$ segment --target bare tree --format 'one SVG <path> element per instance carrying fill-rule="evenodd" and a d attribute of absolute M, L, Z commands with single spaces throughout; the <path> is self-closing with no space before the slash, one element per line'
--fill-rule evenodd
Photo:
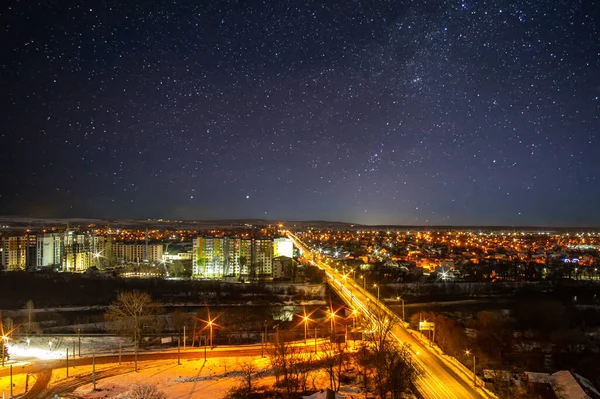
<path fill-rule="evenodd" d="M 294 398 L 301 388 L 305 388 L 310 366 L 310 356 L 304 354 L 301 347 L 293 346 L 283 340 L 274 344 L 269 348 L 268 353 L 269 359 L 276 378 L 276 385 L 282 384 L 285 389 L 286 398 Z"/>
<path fill-rule="evenodd" d="M 157 315 L 159 312 L 159 306 L 153 302 L 149 294 L 137 291 L 126 292 L 120 293 L 117 298 L 109 307 L 104 318 L 112 323 L 111 329 L 117 332 L 132 337 L 137 346 L 142 340 L 142 338 L 147 332 L 160 329 L 159 321 Z"/>
<path fill-rule="evenodd" d="M 330 389 L 337 392 L 340 388 L 340 383 L 342 372 L 342 368 L 347 359 L 344 348 L 339 344 L 329 342 L 331 343 L 326 343 L 322 346 L 322 350 L 319 355 L 322 367 L 329 376 Z"/>
<path fill-rule="evenodd" d="M 371 366 L 371 352 L 366 344 L 362 344 L 359 349 L 354 355 L 354 360 L 357 366 L 358 377 L 358 381 L 362 389 L 365 394 L 371 389 L 372 383 L 372 379 L 373 370 Z"/>
<path fill-rule="evenodd" d="M 135 385 L 128 396 L 128 399 L 166 399 L 167 397 L 166 393 L 158 390 L 157 385 L 146 383 Z"/>
<path fill-rule="evenodd" d="M 35 314 L 34 310 L 35 310 L 34 302 L 32 300 L 28 300 L 25 307 L 26 311 L 26 315 L 27 319 L 23 325 L 24 332 L 26 337 L 30 337 L 33 334 L 41 334 L 41 329 L 38 324 L 35 320 Z"/>
<path fill-rule="evenodd" d="M 369 353 L 364 354 L 366 363 L 370 366 L 374 386 L 380 398 L 386 399 L 390 393 L 392 399 L 398 399 L 409 390 L 420 372 L 412 362 L 408 346 L 399 343 L 392 333 L 398 322 L 396 317 L 389 314 L 382 309 L 376 308 L 370 311 L 369 326 L 369 333 L 367 337 L 367 346 Z M 368 373 L 364 372 L 364 386 L 368 385 L 367 377 Z"/>
<path fill-rule="evenodd" d="M 246 395 L 253 393 L 253 387 L 252 383 L 255 378 L 260 377 L 260 372 L 258 368 L 251 358 L 245 358 L 242 360 L 237 362 L 237 365 L 242 377 L 245 387 Z"/>

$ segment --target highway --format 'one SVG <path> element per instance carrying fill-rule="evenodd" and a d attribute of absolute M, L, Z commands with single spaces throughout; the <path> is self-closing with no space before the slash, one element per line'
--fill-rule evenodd
<path fill-rule="evenodd" d="M 425 344 L 402 324 L 398 322 L 392 333 L 399 342 L 409 344 L 413 361 L 421 372 L 417 382 L 416 387 L 422 397 L 429 399 L 495 398 L 495 396 L 484 390 L 473 386 L 473 375 L 465 373 L 458 367 L 453 365 Z M 363 289 L 354 280 L 338 272 L 317 257 L 309 262 L 325 271 L 330 287 L 350 306 L 356 309 L 367 317 L 373 318 L 372 309 L 377 308 L 393 317 L 398 317 L 375 297 Z M 287 235 L 293 241 L 295 245 L 306 253 L 314 253 L 314 251 L 305 244 L 296 236 L 288 230 Z"/>

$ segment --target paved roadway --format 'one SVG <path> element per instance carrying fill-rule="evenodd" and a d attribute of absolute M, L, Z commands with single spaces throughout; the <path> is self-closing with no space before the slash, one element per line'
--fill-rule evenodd
<path fill-rule="evenodd" d="M 64 360 L 51 360 L 25 364 L 13 363 L 13 375 L 20 374 L 35 374 L 37 380 L 28 392 L 19 398 L 24 399 L 52 398 L 55 394 L 64 395 L 70 393 L 80 386 L 91 383 L 91 372 L 58 382 L 51 390 L 47 389 L 52 373 L 52 369 L 64 368 L 66 364 Z M 226 357 L 259 356 L 264 352 L 260 345 L 244 345 L 238 346 L 217 347 L 207 350 L 195 348 L 190 348 L 185 351 L 181 350 L 179 354 L 181 360 L 188 359 L 201 361 L 205 358 Z M 95 364 L 116 364 L 109 369 L 101 370 L 96 373 L 96 380 L 134 371 L 131 363 L 135 361 L 135 353 L 126 353 L 121 356 L 122 365 L 118 365 L 119 355 L 102 355 L 95 357 Z M 156 360 L 175 360 L 179 357 L 177 351 L 151 352 L 147 353 L 141 352 L 137 354 L 138 362 L 146 362 Z M 69 368 L 86 365 L 91 366 L 93 361 L 92 357 L 69 359 Z M 314 340 L 310 340 L 306 346 L 302 341 L 294 344 L 308 351 L 314 351 Z M 10 372 L 9 363 L 4 368 L 0 368 L 0 377 L 7 377 Z M 319 349 L 322 348 L 322 340 L 318 340 Z M 149 366 L 140 364 L 138 368 L 144 368 Z"/>
<path fill-rule="evenodd" d="M 416 385 L 419 392 L 424 398 L 439 399 L 494 398 L 484 390 L 473 388 L 472 375 L 466 375 L 455 366 L 451 366 L 447 360 L 442 358 L 433 350 L 429 348 L 417 337 L 402 325 L 398 324 L 392 333 L 399 342 L 410 344 L 413 361 L 419 366 L 421 373 Z M 343 275 L 317 258 L 316 261 L 310 260 L 314 265 L 325 271 L 330 280 L 330 287 L 346 302 L 356 308 L 365 315 L 369 316 L 374 305 L 389 314 L 395 316 L 388 308 L 369 293 L 364 290 L 350 278 Z M 294 244 L 306 252 L 311 252 L 310 248 L 289 231 L 288 236 L 293 240 Z"/>

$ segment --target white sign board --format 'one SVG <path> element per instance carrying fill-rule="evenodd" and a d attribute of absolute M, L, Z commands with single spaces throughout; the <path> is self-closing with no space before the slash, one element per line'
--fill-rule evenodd
<path fill-rule="evenodd" d="M 435 324 L 432 322 L 423 321 L 419 323 L 419 330 L 423 331 L 428 330 L 434 330 L 435 328 Z"/>

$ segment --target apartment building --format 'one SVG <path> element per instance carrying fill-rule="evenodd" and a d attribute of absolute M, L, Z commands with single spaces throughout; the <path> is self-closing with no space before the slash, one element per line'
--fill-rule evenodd
<path fill-rule="evenodd" d="M 27 262 L 28 244 L 30 240 L 29 235 L 25 235 L 19 236 L 0 237 L 0 266 L 2 270 L 16 271 L 21 270 L 26 270 L 27 266 Z"/>
<path fill-rule="evenodd" d="M 36 260 L 35 264 L 37 268 L 49 267 L 62 265 L 63 247 L 63 243 L 64 233 L 46 233 L 37 236 L 36 243 Z"/>
<path fill-rule="evenodd" d="M 225 236 L 227 237 L 198 237 L 193 240 L 193 253 L 192 257 L 193 273 L 194 278 L 202 278 L 217 279 L 225 277 L 272 277 L 273 245 L 273 239 L 249 239 Z"/>
<path fill-rule="evenodd" d="M 142 244 L 130 243 L 116 242 L 112 244 L 112 251 L 118 262 L 123 263 L 158 263 L 162 261 L 164 249 L 162 244 Z"/>

